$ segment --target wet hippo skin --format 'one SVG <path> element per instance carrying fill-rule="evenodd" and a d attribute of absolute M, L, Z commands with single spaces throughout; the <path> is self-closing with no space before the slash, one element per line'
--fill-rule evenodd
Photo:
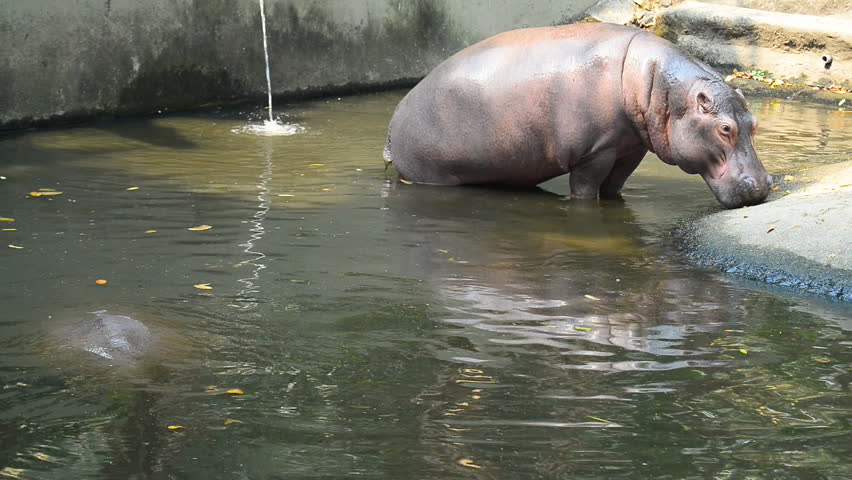
<path fill-rule="evenodd" d="M 581 24 L 516 30 L 492 37 L 461 51 L 438 66 L 403 98 L 390 121 L 384 157 L 405 181 L 443 185 L 478 184 L 534 185 L 570 172 L 571 197 L 618 196 L 624 183 L 649 150 L 689 174 L 700 174 L 720 202 L 729 208 L 760 203 L 767 197 L 771 179 L 758 158 L 751 141 L 757 124 L 741 93 L 729 87 L 712 68 L 679 52 L 671 43 L 639 29 L 609 24 Z"/>
<path fill-rule="evenodd" d="M 152 346 L 154 338 L 150 329 L 141 322 L 129 316 L 113 314 L 103 311 L 96 311 L 86 315 L 80 321 L 66 327 L 62 333 L 69 346 L 91 354 L 116 364 L 129 364 L 141 358 Z"/>

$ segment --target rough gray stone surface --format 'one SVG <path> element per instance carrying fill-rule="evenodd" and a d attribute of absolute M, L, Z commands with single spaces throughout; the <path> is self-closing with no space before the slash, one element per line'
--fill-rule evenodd
<path fill-rule="evenodd" d="M 774 195 L 775 199 L 761 205 L 716 213 L 681 228 L 679 241 L 691 257 L 700 263 L 732 273 L 778 285 L 798 288 L 852 302 L 852 161 L 819 167 L 779 180 L 780 188 Z"/>
<path fill-rule="evenodd" d="M 0 129 L 18 128 L 64 119 L 102 114 L 150 113 L 165 109 L 182 109 L 226 100 L 264 97 L 266 87 L 259 5 L 257 0 L 30 0 L 2 2 L 0 17 Z M 596 0 L 357 0 L 265 0 L 273 90 L 278 95 L 336 91 L 349 86 L 412 83 L 459 49 L 501 31 L 530 26 L 550 25 L 577 17 Z"/>
<path fill-rule="evenodd" d="M 610 23 L 626 25 L 634 19 L 638 9 L 637 5 L 631 0 L 600 0 L 586 12 L 589 17 L 604 23 Z"/>
<path fill-rule="evenodd" d="M 836 16 L 831 17 L 785 13 L 737 7 L 721 7 L 715 4 L 688 1 L 659 13 L 655 30 L 658 34 L 675 43 L 684 51 L 714 66 L 726 69 L 733 67 L 743 70 L 756 69 L 768 70 L 773 77 L 796 83 L 811 83 L 826 86 L 833 84 L 852 86 L 852 19 Z M 822 59 L 829 54 L 833 59 L 828 69 Z"/>

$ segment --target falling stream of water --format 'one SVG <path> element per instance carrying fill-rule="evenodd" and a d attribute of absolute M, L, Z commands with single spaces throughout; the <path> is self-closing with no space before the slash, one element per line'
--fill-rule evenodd
<path fill-rule="evenodd" d="M 271 82 L 267 39 L 265 11 L 264 6 L 264 0 L 259 0 L 261 18 L 262 22 L 263 42 L 265 62 L 268 98 L 268 107 L 269 123 L 274 124 L 272 103 Z"/>
<path fill-rule="evenodd" d="M 272 94 L 271 79 L 266 22 L 266 16 L 264 0 L 259 0 L 263 38 L 263 45 L 265 64 L 265 70 L 267 87 L 268 117 L 261 125 L 250 125 L 233 129 L 232 133 L 250 133 L 271 136 L 286 136 L 301 133 L 305 130 L 301 125 L 288 123 L 279 123 L 274 117 L 272 103 Z"/>

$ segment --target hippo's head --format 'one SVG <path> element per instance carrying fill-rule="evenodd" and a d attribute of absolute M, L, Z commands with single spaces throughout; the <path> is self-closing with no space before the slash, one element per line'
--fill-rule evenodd
<path fill-rule="evenodd" d="M 682 115 L 672 116 L 670 130 L 670 144 L 672 159 L 683 171 L 692 174 L 700 174 L 719 201 L 727 208 L 733 208 L 760 203 L 767 197 L 770 189 L 771 178 L 758 158 L 753 146 L 753 138 L 757 124 L 755 117 L 749 112 L 741 92 L 718 81 L 700 81 L 695 83 L 689 91 Z"/>

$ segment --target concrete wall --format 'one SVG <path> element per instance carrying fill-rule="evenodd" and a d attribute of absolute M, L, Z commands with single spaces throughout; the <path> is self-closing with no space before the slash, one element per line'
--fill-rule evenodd
<path fill-rule="evenodd" d="M 266 95 L 259 4 L 254 0 L 0 0 L 0 129 L 17 128 L 104 113 L 126 114 L 192 107 L 211 102 Z M 419 78 L 457 50 L 500 31 L 522 27 L 565 23 L 577 18 L 595 0 L 266 0 L 267 23 L 274 94 L 327 90 L 355 84 L 386 84 Z"/>

